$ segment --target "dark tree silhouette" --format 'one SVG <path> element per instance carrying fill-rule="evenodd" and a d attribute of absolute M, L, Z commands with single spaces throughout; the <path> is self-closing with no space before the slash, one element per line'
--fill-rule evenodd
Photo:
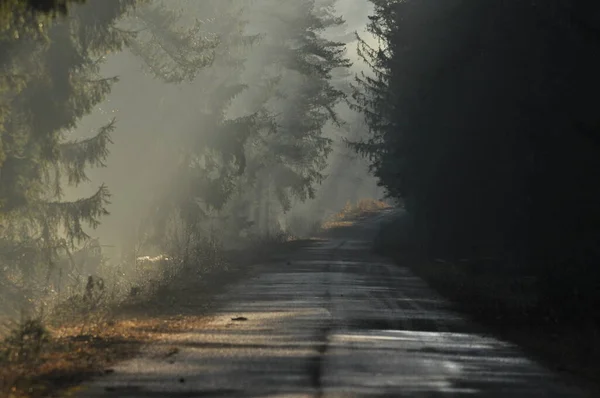
<path fill-rule="evenodd" d="M 359 78 L 355 105 L 363 111 L 371 130 L 370 139 L 355 144 L 356 149 L 370 157 L 375 174 L 392 197 L 403 198 L 413 219 L 416 233 L 432 253 L 453 259 L 495 257 L 505 264 L 519 264 L 520 272 L 537 274 L 539 287 L 554 309 L 567 316 L 585 313 L 597 305 L 600 270 L 595 264 L 600 257 L 600 211 L 597 205 L 599 198 L 600 157 L 598 142 L 600 126 L 594 94 L 600 87 L 597 71 L 600 64 L 598 35 L 599 7 L 592 1 L 571 2 L 558 0 L 545 2 L 491 1 L 371 0 L 376 8 L 368 29 L 380 40 L 381 48 L 371 48 L 363 41 L 359 49 L 374 73 Z"/>

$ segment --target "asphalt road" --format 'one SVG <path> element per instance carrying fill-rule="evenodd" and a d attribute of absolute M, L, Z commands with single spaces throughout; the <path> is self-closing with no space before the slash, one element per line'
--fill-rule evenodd
<path fill-rule="evenodd" d="M 144 356 L 119 364 L 113 373 L 85 385 L 77 395 L 83 397 L 463 397 L 577 397 L 586 395 L 527 358 L 515 347 L 490 337 L 451 310 L 449 305 L 408 270 L 372 253 L 371 244 L 381 220 L 389 216 L 385 214 L 335 233 L 287 257 L 276 259 L 258 275 L 232 287 L 218 299 L 219 305 L 214 318 L 200 329 L 165 337 L 164 347 L 177 347 L 179 351 L 171 356 L 152 355 L 158 347 L 150 347 Z"/>

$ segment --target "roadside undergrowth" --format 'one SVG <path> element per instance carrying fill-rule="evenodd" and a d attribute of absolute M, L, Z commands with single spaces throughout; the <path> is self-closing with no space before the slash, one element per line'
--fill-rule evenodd
<path fill-rule="evenodd" d="M 205 261 L 219 262 L 203 268 L 181 266 L 175 271 L 171 269 L 162 280 L 147 284 L 143 289 L 130 291 L 126 298 L 112 302 L 98 291 L 92 292 L 92 300 L 86 302 L 86 290 L 63 303 L 62 310 L 52 316 L 25 318 L 11 327 L 12 332 L 0 342 L 0 397 L 13 398 L 46 397 L 54 396 L 93 377 L 109 373 L 113 364 L 136 355 L 146 345 L 163 340 L 166 334 L 198 328 L 210 319 L 209 310 L 213 303 L 212 298 L 224 290 L 233 283 L 246 277 L 257 269 L 252 265 L 267 261 L 273 255 L 284 254 L 303 244 L 284 233 L 273 237 L 259 239 L 248 249 L 207 254 Z"/>
<path fill-rule="evenodd" d="M 43 326 L 41 322 L 34 320 L 26 321 L 3 343 L 0 362 L 0 397 L 39 397 L 54 396 L 59 392 L 95 376 L 111 373 L 110 366 L 119 361 L 135 356 L 144 345 L 161 340 L 165 334 L 189 330 L 199 326 L 208 319 L 202 316 L 177 316 L 173 315 L 119 319 L 91 325 L 73 324 L 55 328 Z"/>
<path fill-rule="evenodd" d="M 488 265 L 481 259 L 464 259 L 458 262 L 451 262 L 427 256 L 409 237 L 406 230 L 407 225 L 398 220 L 390 223 L 382 229 L 376 243 L 376 251 L 392 258 L 399 264 L 411 268 L 414 273 L 429 283 L 431 287 L 450 300 L 455 306 L 456 310 L 465 314 L 498 336 L 514 343 L 552 370 L 570 375 L 583 384 L 588 384 L 593 391 L 600 390 L 598 376 L 600 372 L 600 332 L 595 325 L 583 319 L 566 320 L 556 316 L 551 308 L 541 298 L 535 276 L 522 274 L 516 269 L 500 265 Z"/>

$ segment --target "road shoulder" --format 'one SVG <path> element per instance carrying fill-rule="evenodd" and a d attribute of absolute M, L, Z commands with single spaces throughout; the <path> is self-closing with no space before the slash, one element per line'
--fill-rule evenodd
<path fill-rule="evenodd" d="M 527 288 L 527 282 L 510 276 L 501 277 L 496 274 L 490 274 L 473 272 L 468 266 L 447 262 L 442 259 L 432 259 L 420 254 L 408 237 L 409 232 L 405 221 L 399 216 L 383 225 L 376 239 L 375 251 L 379 254 L 392 258 L 397 264 L 410 268 L 415 274 L 424 280 L 435 290 L 451 302 L 455 311 L 463 314 L 482 326 L 488 333 L 517 345 L 527 354 L 554 372 L 589 390 L 600 393 L 600 361 L 600 332 L 590 327 L 557 325 L 541 319 L 536 312 L 535 297 Z"/>

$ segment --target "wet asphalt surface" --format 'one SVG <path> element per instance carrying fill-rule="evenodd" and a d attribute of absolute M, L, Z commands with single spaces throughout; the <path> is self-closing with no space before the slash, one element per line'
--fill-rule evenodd
<path fill-rule="evenodd" d="M 405 397 L 572 397 L 587 396 L 555 375 L 528 359 L 515 347 L 492 338 L 451 310 L 451 306 L 408 270 L 372 253 L 371 246 L 381 221 L 391 216 L 385 213 L 329 236 L 284 258 L 276 259 L 255 277 L 233 286 L 217 299 L 219 303 L 213 319 L 200 329 L 167 336 L 163 346 L 178 347 L 178 353 L 168 356 L 152 355 L 154 347 L 150 347 L 145 355 L 119 364 L 113 373 L 85 385 L 76 395 L 82 397 Z"/>

